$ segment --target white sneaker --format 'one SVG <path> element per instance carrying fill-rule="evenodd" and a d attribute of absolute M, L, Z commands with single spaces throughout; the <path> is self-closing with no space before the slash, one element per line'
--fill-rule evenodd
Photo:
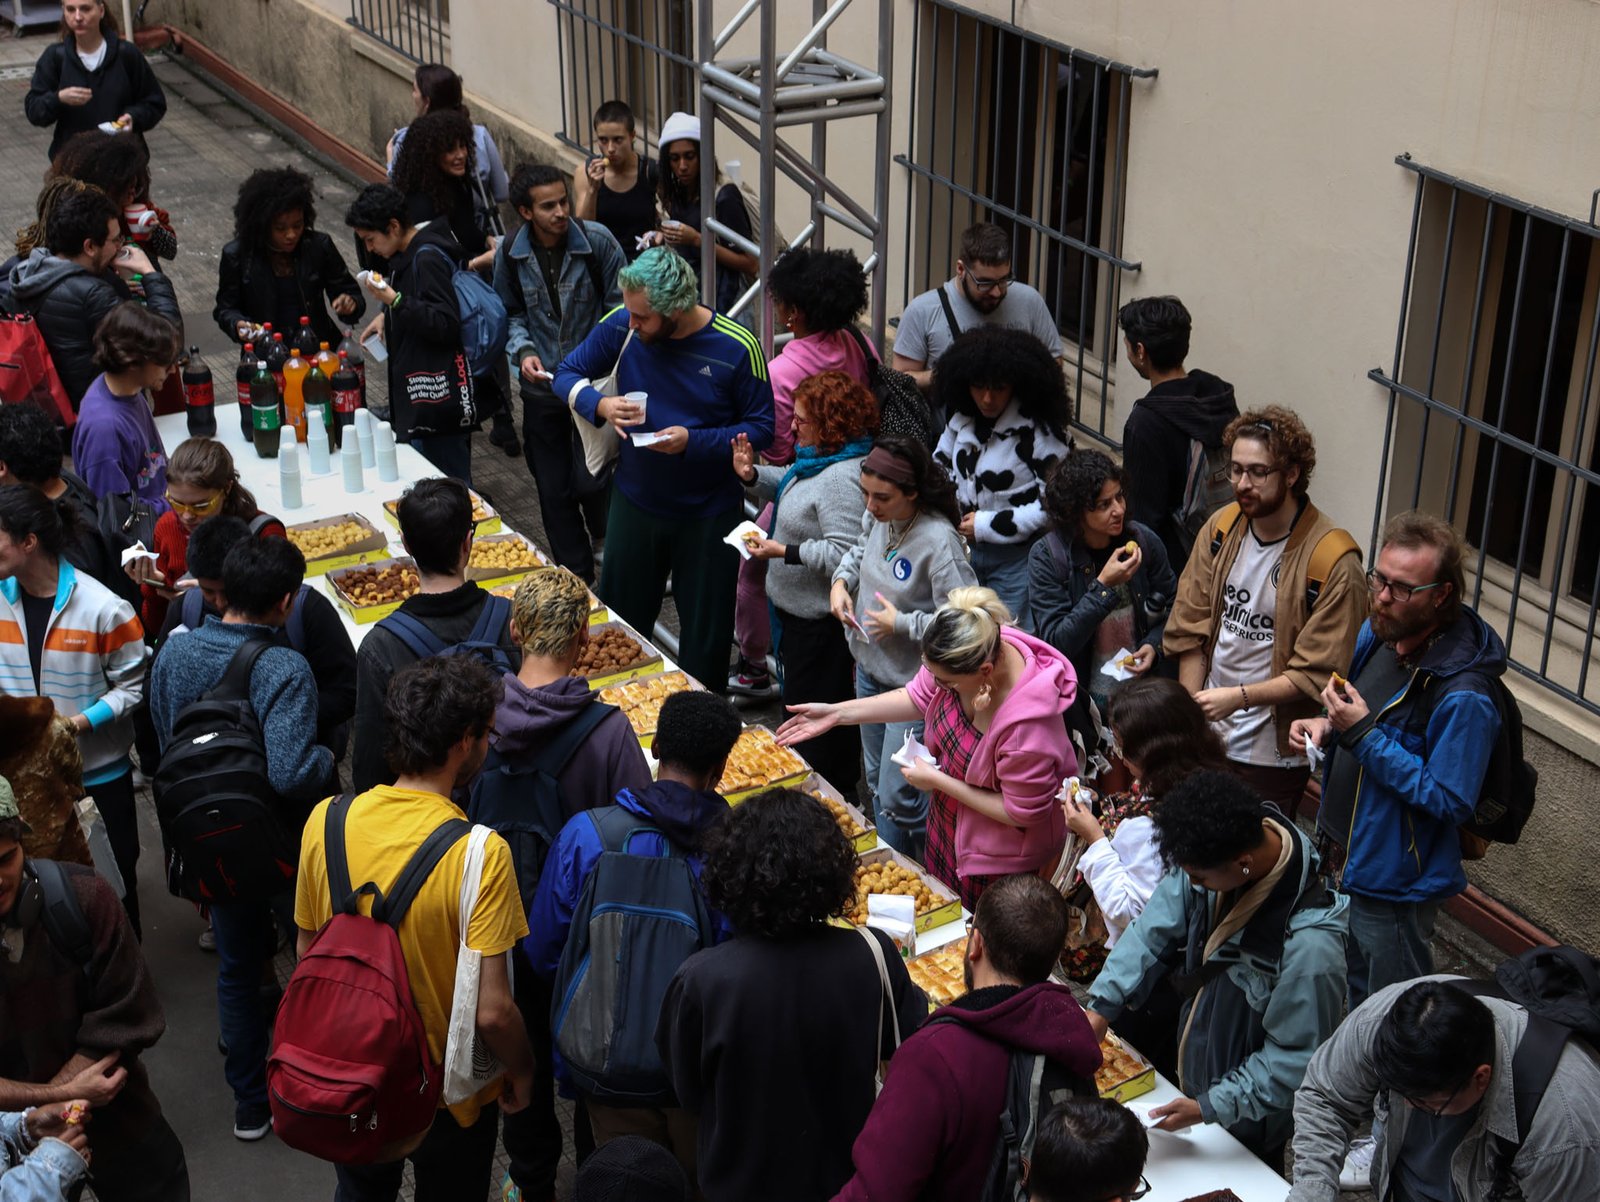
<path fill-rule="evenodd" d="M 1364 1191 L 1370 1189 L 1371 1170 L 1376 1148 L 1375 1140 L 1371 1138 L 1358 1138 L 1352 1142 L 1342 1167 L 1339 1180 L 1340 1190 L 1348 1192 Z"/>

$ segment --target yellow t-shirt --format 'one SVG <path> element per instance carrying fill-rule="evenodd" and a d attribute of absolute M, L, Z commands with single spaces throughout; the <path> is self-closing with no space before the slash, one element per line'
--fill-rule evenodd
<path fill-rule="evenodd" d="M 459 941 L 459 898 L 468 840 L 462 838 L 446 854 L 419 891 L 399 925 L 398 935 L 415 1003 L 436 1062 L 443 1063 L 453 994 Z M 344 830 L 352 888 L 371 880 L 387 893 L 414 852 L 443 821 L 466 817 L 457 805 L 439 794 L 379 786 L 353 799 Z M 507 844 L 498 834 L 487 839 L 480 890 L 468 931 L 467 946 L 487 957 L 504 954 L 529 932 Z M 319 931 L 332 916 L 325 856 L 325 828 L 327 800 L 316 806 L 304 830 L 296 894 L 295 921 L 302 930 Z M 472 1098 L 448 1108 L 462 1127 L 475 1121 L 482 1106 L 499 1095 L 499 1081 Z M 370 913 L 371 896 L 362 897 L 361 913 Z"/>

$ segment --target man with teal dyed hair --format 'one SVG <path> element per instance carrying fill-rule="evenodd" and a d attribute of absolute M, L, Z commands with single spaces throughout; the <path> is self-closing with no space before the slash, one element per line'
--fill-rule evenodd
<path fill-rule="evenodd" d="M 618 273 L 625 305 L 609 314 L 557 368 L 554 389 L 586 421 L 611 424 L 623 439 L 607 524 L 606 549 L 598 590 L 610 608 L 637 629 L 648 634 L 658 618 L 669 573 L 673 580 L 681 633 L 679 660 L 683 668 L 715 691 L 725 687 L 732 634 L 738 556 L 722 538 L 742 519 L 743 490 L 732 468 L 731 441 L 742 432 L 757 451 L 767 448 L 774 434 L 774 402 L 765 359 L 756 338 L 735 322 L 699 303 L 699 285 L 689 264 L 670 249 L 656 247 Z M 615 367 L 615 387 L 604 395 L 592 381 L 609 379 Z M 644 404 L 627 398 L 633 392 L 647 394 Z"/>

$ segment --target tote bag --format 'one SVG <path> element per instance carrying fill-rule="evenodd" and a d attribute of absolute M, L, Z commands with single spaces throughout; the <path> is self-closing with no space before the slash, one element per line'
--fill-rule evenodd
<path fill-rule="evenodd" d="M 577 440 L 575 448 L 575 466 L 584 469 L 578 476 L 580 493 L 598 491 L 608 484 L 615 463 L 620 453 L 620 436 L 609 422 L 596 426 L 580 415 L 573 405 L 573 398 L 569 396 L 568 403 Z M 602 397 L 619 395 L 618 373 L 622 359 L 634 336 L 634 331 L 630 328 L 611 371 L 607 376 L 592 383 Z M 586 489 L 582 483 L 586 474 L 590 486 Z"/>
<path fill-rule="evenodd" d="M 464 863 L 459 905 L 459 941 L 453 997 L 446 1044 L 442 1097 L 445 1104 L 457 1104 L 475 1095 L 502 1075 L 504 1068 L 477 1036 L 476 1021 L 481 973 L 482 954 L 468 947 L 468 932 L 481 885 L 486 843 L 492 831 L 484 825 L 474 825 L 470 834 Z"/>

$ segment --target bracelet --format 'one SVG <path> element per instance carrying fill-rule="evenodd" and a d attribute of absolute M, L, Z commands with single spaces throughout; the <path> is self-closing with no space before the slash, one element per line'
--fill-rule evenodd
<path fill-rule="evenodd" d="M 400 302 L 402 294 L 397 291 L 388 306 L 390 309 L 394 309 Z"/>
<path fill-rule="evenodd" d="M 1239 687 L 1243 701 L 1242 709 L 1248 709 L 1252 707 L 1245 684 L 1241 684 Z"/>

